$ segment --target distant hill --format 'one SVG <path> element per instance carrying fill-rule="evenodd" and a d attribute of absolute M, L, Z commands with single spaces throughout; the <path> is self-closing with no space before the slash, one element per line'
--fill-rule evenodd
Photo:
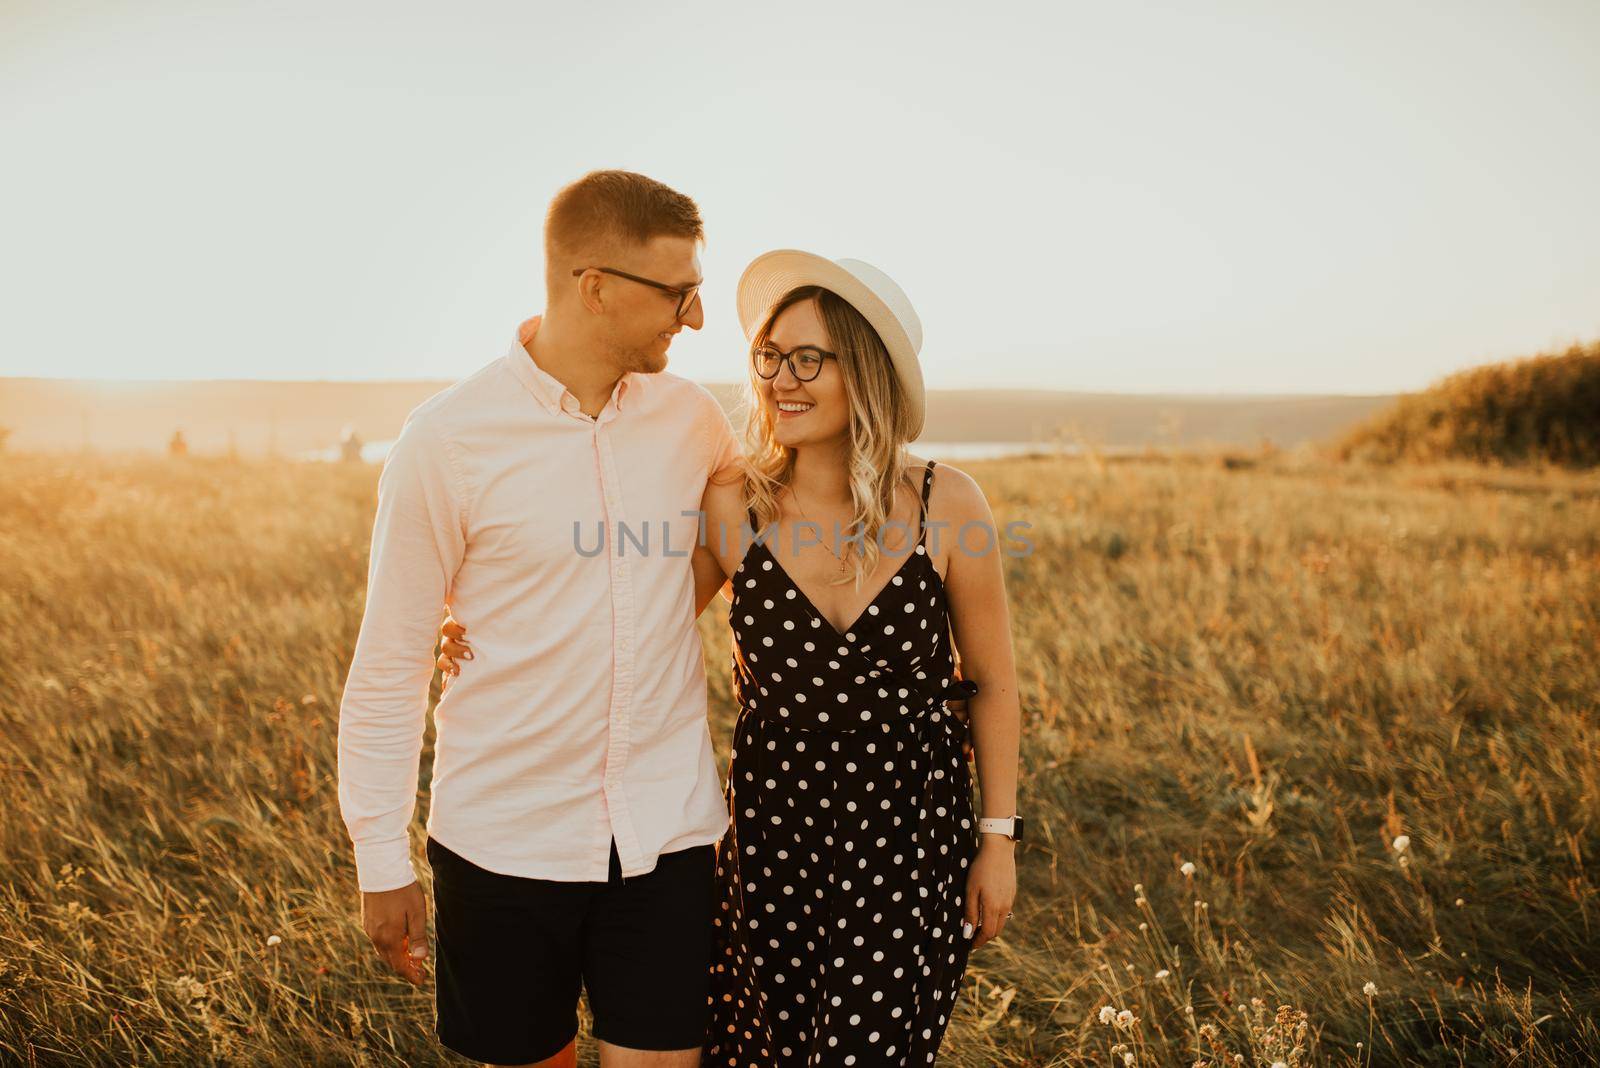
<path fill-rule="evenodd" d="M 1336 448 L 1342 457 L 1381 462 L 1452 459 L 1519 464 L 1541 462 L 1583 467 L 1600 464 L 1600 341 L 1586 346 L 1574 345 L 1565 352 L 1476 367 L 1447 377 L 1425 391 L 1403 396 L 1345 435 Z"/>
<path fill-rule="evenodd" d="M 409 410 L 450 383 L 442 381 L 343 382 L 188 381 L 160 382 L 99 382 L 45 379 L 0 378 L 0 426 L 12 430 L 8 448 L 19 450 L 160 450 L 179 427 L 195 453 L 298 454 L 330 447 L 348 425 L 366 442 L 392 440 Z M 930 390 L 924 442 L 1079 442 L 1112 449 L 1175 445 L 1255 446 L 1265 438 L 1282 447 L 1327 439 L 1393 400 L 1383 396 L 1124 395 L 1038 390 Z M 735 412 L 741 385 L 709 384 L 729 412 Z"/>

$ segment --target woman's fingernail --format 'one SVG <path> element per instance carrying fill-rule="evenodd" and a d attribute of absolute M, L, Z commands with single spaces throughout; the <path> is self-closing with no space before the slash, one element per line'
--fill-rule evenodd
<path fill-rule="evenodd" d="M 971 923 L 964 921 L 962 926 L 963 932 L 963 936 L 968 939 L 972 938 L 973 934 L 973 927 Z"/>

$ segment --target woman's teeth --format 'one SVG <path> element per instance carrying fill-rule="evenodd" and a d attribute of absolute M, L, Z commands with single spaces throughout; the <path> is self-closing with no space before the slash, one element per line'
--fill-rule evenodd
<path fill-rule="evenodd" d="M 814 405 L 809 403 L 789 402 L 779 402 L 777 406 L 779 411 L 798 414 L 810 410 Z"/>

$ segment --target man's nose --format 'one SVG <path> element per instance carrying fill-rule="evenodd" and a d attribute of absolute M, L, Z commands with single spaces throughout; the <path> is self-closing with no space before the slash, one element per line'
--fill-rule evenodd
<path fill-rule="evenodd" d="M 702 328 L 704 320 L 703 303 L 700 294 L 696 293 L 693 302 L 681 321 L 688 328 L 698 330 Z"/>

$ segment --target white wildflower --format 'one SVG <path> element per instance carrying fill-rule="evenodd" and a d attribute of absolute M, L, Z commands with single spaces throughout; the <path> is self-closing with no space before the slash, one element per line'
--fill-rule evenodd
<path fill-rule="evenodd" d="M 1392 846 L 1395 852 L 1402 853 L 1406 851 L 1410 845 L 1410 840 L 1409 836 L 1403 834 L 1396 837 L 1393 842 Z"/>
<path fill-rule="evenodd" d="M 1180 870 L 1181 874 L 1185 877 L 1192 877 L 1196 871 L 1196 866 L 1191 862 L 1186 861 L 1181 865 Z"/>
<path fill-rule="evenodd" d="M 1155 978 L 1158 980 L 1162 980 L 1168 978 L 1171 972 L 1168 969 L 1162 968 L 1155 973 Z"/>
<path fill-rule="evenodd" d="M 1134 1014 L 1130 1011 L 1125 1009 L 1117 1013 L 1115 1019 L 1116 1025 L 1120 1028 L 1129 1028 L 1133 1026 L 1136 1021 Z"/>
<path fill-rule="evenodd" d="M 1111 1005 L 1105 1005 L 1099 1010 L 1098 1019 L 1101 1024 L 1109 1025 L 1115 1022 L 1117 1016 L 1117 1012 Z"/>
<path fill-rule="evenodd" d="M 1377 985 L 1373 981 L 1369 981 L 1364 984 L 1362 990 L 1363 994 L 1369 997 L 1373 997 L 1377 995 L 1378 991 Z"/>
<path fill-rule="evenodd" d="M 1123 1054 L 1123 1065 L 1130 1066 L 1135 1063 L 1135 1055 L 1130 1051 L 1125 1051 Z"/>
<path fill-rule="evenodd" d="M 269 947 L 273 947 L 281 944 L 282 940 L 281 936 L 274 934 L 266 938 L 266 945 Z"/>

